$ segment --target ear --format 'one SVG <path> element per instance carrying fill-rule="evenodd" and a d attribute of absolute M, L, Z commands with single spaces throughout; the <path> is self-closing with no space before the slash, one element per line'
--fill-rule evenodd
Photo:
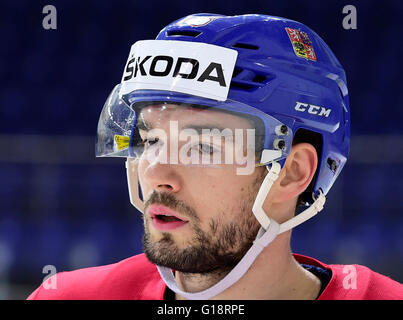
<path fill-rule="evenodd" d="M 272 202 L 281 202 L 295 198 L 304 191 L 306 190 L 312 180 L 317 168 L 318 162 L 317 152 L 313 145 L 306 143 L 300 143 L 293 146 L 289 155 L 287 158 L 283 168 L 280 173 L 279 177 L 276 182 L 275 188 L 276 192 Z"/>

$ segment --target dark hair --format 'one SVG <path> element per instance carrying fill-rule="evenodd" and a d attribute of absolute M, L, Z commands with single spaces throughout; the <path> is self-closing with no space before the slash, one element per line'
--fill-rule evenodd
<path fill-rule="evenodd" d="M 323 141 L 322 135 L 316 132 L 308 130 L 302 128 L 297 130 L 294 136 L 292 146 L 296 145 L 300 143 L 308 143 L 314 146 L 316 150 L 318 158 L 318 166 L 311 182 L 304 192 L 301 193 L 298 198 L 295 210 L 295 216 L 300 209 L 308 205 L 308 203 L 312 203 L 312 194 L 313 190 L 319 170 Z"/>

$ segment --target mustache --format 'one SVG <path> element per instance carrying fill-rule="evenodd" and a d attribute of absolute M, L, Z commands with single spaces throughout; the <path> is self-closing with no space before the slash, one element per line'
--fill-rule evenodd
<path fill-rule="evenodd" d="M 154 190 L 149 198 L 145 202 L 144 211 L 145 213 L 150 205 L 155 204 L 163 205 L 174 211 L 175 211 L 181 214 L 185 217 L 195 219 L 193 220 L 199 221 L 198 215 L 195 210 L 184 202 L 175 198 L 171 193 L 165 192 L 157 192 Z"/>

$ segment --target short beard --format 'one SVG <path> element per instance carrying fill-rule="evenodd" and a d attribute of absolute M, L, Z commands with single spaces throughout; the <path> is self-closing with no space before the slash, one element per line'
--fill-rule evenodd
<path fill-rule="evenodd" d="M 260 226 L 252 212 L 252 205 L 263 178 L 259 176 L 253 186 L 248 190 L 247 195 L 238 205 L 235 211 L 230 213 L 233 217 L 231 221 L 225 223 L 222 219 L 223 215 L 220 217 L 211 219 L 209 225 L 209 230 L 206 232 L 199 228 L 197 215 L 194 210 L 168 193 L 154 193 L 146 203 L 146 209 L 149 204 L 157 203 L 165 205 L 174 210 L 178 208 L 178 212 L 186 213 L 186 216 L 195 218 L 188 222 L 194 233 L 194 237 L 189 242 L 188 246 L 184 249 L 180 249 L 175 242 L 170 232 L 163 232 L 160 240 L 153 242 L 147 224 L 151 222 L 145 220 L 145 231 L 143 237 L 143 248 L 148 260 L 155 264 L 173 269 L 182 273 L 217 274 L 227 273 L 237 265 L 252 245 L 255 239 Z"/>
<path fill-rule="evenodd" d="M 150 234 L 146 231 L 143 236 L 143 245 L 145 254 L 150 261 L 158 265 L 168 267 L 184 273 L 197 273 L 202 274 L 216 272 L 225 272 L 234 268 L 250 248 L 256 236 L 259 226 L 256 221 L 249 221 L 241 223 L 232 222 L 224 226 L 218 226 L 220 223 L 213 220 L 210 223 L 210 232 L 205 232 L 195 225 L 193 228 L 195 235 L 188 247 L 181 249 L 176 245 L 170 233 L 162 233 L 162 239 L 154 243 L 150 239 Z M 217 236 L 212 236 L 215 232 Z"/>

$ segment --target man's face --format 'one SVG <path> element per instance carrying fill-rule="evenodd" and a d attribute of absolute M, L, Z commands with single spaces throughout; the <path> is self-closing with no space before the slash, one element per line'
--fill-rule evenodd
<path fill-rule="evenodd" d="M 183 272 L 202 273 L 228 270 L 233 268 L 251 246 L 260 226 L 252 213 L 252 207 L 259 188 L 266 172 L 264 167 L 257 168 L 247 175 L 236 174 L 240 164 L 204 165 L 163 164 L 146 157 L 139 157 L 138 174 L 145 204 L 144 217 L 145 232 L 143 238 L 144 251 L 151 262 Z M 174 138 L 170 130 L 169 122 L 173 120 L 177 121 L 179 132 L 184 128 L 215 128 L 244 129 L 246 142 L 246 129 L 252 128 L 251 122 L 247 119 L 223 112 L 208 110 L 199 110 L 171 105 L 165 105 L 164 112 L 160 112 L 162 107 L 157 105 L 142 108 L 141 118 L 147 125 L 147 130 L 139 130 L 143 140 L 149 138 L 146 131 L 151 128 L 159 128 L 167 133 L 162 141 L 153 140 L 154 146 L 171 145 L 169 140 Z M 243 147 L 244 153 L 250 145 L 245 143 Z M 211 149 L 203 147 L 203 153 Z M 179 148 L 186 142 L 179 142 Z M 239 149 L 236 145 L 233 150 Z"/>

